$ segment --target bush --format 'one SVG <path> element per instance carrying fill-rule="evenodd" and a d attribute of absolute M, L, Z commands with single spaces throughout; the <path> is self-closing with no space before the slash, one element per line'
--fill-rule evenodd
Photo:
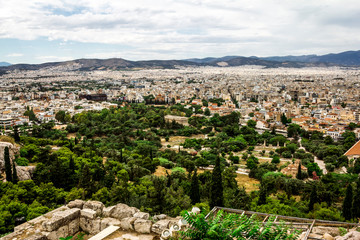
<path fill-rule="evenodd" d="M 16 158 L 15 161 L 16 162 L 18 166 L 28 166 L 29 164 L 29 163 L 28 159 L 27 159 L 23 157 L 18 157 L 20 158 Z"/>
<path fill-rule="evenodd" d="M 271 216 L 264 226 L 261 221 L 257 220 L 257 216 L 254 215 L 250 217 L 243 215 L 231 213 L 229 215 L 221 210 L 206 220 L 204 214 L 194 214 L 186 211 L 182 214 L 185 220 L 189 223 L 190 227 L 185 230 L 180 232 L 181 237 L 188 239 L 204 239 L 213 240 L 222 239 L 226 240 L 239 239 L 282 239 L 295 240 L 299 234 L 299 230 L 291 230 L 286 226 L 282 224 L 274 224 L 275 216 Z"/>
<path fill-rule="evenodd" d="M 289 151 L 284 151 L 282 154 L 283 157 L 286 158 L 291 158 L 292 157 L 292 153 Z"/>
<path fill-rule="evenodd" d="M 231 156 L 230 155 L 229 160 L 231 160 L 233 164 L 238 164 L 239 162 L 239 157 L 237 156 Z"/>
<path fill-rule="evenodd" d="M 271 163 L 277 164 L 280 163 L 280 157 L 278 155 L 274 155 L 272 159 Z"/>

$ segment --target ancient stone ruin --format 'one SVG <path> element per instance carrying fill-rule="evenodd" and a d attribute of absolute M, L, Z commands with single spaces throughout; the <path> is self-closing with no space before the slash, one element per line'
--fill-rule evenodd
<path fill-rule="evenodd" d="M 120 203 L 114 206 L 106 207 L 100 201 L 90 201 L 76 200 L 68 203 L 68 204 L 20 225 L 15 227 L 14 232 L 1 238 L 0 240 L 58 240 L 62 237 L 74 236 L 81 232 L 87 233 L 85 240 L 152 240 L 161 239 L 165 240 L 177 234 L 177 232 L 187 226 L 185 221 L 180 217 L 172 218 L 164 214 L 152 216 L 133 207 Z M 322 226 L 313 226 L 311 233 L 305 228 L 298 239 L 318 239 L 333 240 L 360 239 L 360 233 L 357 228 L 347 229 L 349 232 L 343 236 L 339 236 L 341 231 L 338 227 Z M 195 207 L 192 212 L 197 213 L 201 210 Z M 301 225 L 307 223 L 297 223 Z"/>
<path fill-rule="evenodd" d="M 178 223 L 181 217 L 171 218 L 165 215 L 156 215 L 151 218 L 148 213 L 142 212 L 138 209 L 121 203 L 114 206 L 105 207 L 103 203 L 96 201 L 88 201 L 76 200 L 67 204 L 48 213 L 15 227 L 14 232 L 0 239 L 3 240 L 12 240 L 16 239 L 37 240 L 57 240 L 61 237 L 73 236 L 80 232 L 85 232 L 91 237 L 103 231 L 104 238 L 95 236 L 90 240 L 101 239 L 111 239 L 121 240 L 129 239 L 136 240 L 145 239 L 143 240 L 159 239 L 163 231 Z M 107 235 L 105 229 L 108 229 L 109 234 Z M 112 228 L 114 232 L 109 232 Z M 109 227 L 114 225 L 116 228 Z"/>

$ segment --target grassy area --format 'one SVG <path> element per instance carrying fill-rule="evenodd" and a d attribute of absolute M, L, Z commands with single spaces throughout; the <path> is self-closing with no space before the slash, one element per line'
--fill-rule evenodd
<path fill-rule="evenodd" d="M 258 180 L 251 178 L 247 175 L 241 174 L 237 174 L 236 181 L 237 181 L 239 186 L 241 187 L 244 186 L 246 190 L 246 192 L 250 193 L 251 191 L 255 191 L 259 190 L 260 183 Z M 171 173 L 171 169 L 167 169 L 161 166 L 158 166 L 154 174 L 156 176 L 166 176 L 166 170 L 170 175 Z M 198 174 L 205 172 L 203 171 L 205 170 L 199 169 L 198 170 Z"/>
<path fill-rule="evenodd" d="M 8 142 L 13 144 L 14 146 L 15 142 L 15 141 L 12 137 L 4 135 L 0 135 L 0 142 Z"/>
<path fill-rule="evenodd" d="M 245 187 L 246 192 L 250 193 L 251 191 L 255 191 L 259 190 L 260 183 L 261 182 L 256 179 L 251 178 L 247 175 L 241 174 L 237 174 L 236 180 L 237 180 L 239 186 L 241 187 Z"/>

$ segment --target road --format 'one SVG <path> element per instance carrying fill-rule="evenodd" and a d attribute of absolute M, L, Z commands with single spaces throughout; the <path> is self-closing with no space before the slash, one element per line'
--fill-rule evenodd
<path fill-rule="evenodd" d="M 319 168 L 322 170 L 324 175 L 328 173 L 327 172 L 324 161 L 323 160 L 319 160 L 315 155 L 314 157 L 314 162 L 318 164 Z M 302 146 L 301 141 L 303 139 L 299 138 L 298 143 L 299 141 L 299 147 L 300 145 L 299 149 L 303 149 L 306 153 L 307 152 L 305 148 Z"/>

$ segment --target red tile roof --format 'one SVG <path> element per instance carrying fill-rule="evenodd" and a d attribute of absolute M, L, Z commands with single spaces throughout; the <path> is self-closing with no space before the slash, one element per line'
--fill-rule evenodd
<path fill-rule="evenodd" d="M 347 156 L 360 155 L 360 141 L 359 141 L 353 145 L 344 155 Z"/>

